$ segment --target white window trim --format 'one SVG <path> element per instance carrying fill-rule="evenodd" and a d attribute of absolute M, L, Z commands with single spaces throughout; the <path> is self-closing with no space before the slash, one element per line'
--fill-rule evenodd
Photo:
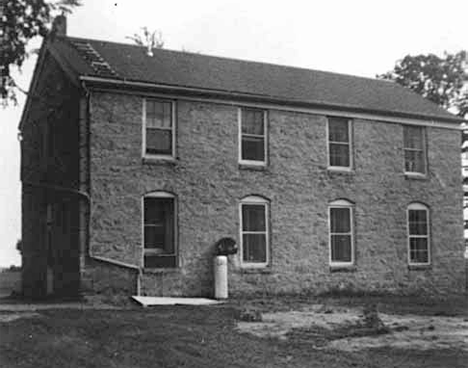
<path fill-rule="evenodd" d="M 354 205 L 350 202 L 346 200 L 335 200 L 337 201 L 330 202 L 328 206 L 328 223 L 329 257 L 329 265 L 332 267 L 349 267 L 355 265 L 355 256 L 354 233 Z M 337 262 L 332 260 L 332 246 L 331 215 L 331 208 L 345 208 L 349 209 L 350 213 L 350 223 L 351 227 L 350 229 L 351 241 L 351 262 Z"/>
<path fill-rule="evenodd" d="M 331 171 L 353 171 L 354 166 L 353 151 L 353 144 L 354 146 L 353 137 L 353 119 L 349 118 L 347 120 L 348 124 L 349 150 L 349 166 L 334 166 L 330 165 L 330 144 L 333 143 L 339 144 L 341 142 L 331 142 L 329 139 L 329 118 L 331 118 L 334 116 L 326 116 L 327 121 L 326 124 L 326 133 L 327 165 L 327 169 Z M 342 118 L 340 115 L 336 117 Z"/>
<path fill-rule="evenodd" d="M 158 159 L 165 160 L 175 160 L 176 156 L 176 101 L 172 100 L 160 98 L 142 98 L 142 109 L 142 158 Z M 167 102 L 171 103 L 171 121 L 172 143 L 172 154 L 150 154 L 146 153 L 146 104 L 147 100 L 154 100 L 163 102 Z"/>
<path fill-rule="evenodd" d="M 239 253 L 240 263 L 241 267 L 246 268 L 264 268 L 268 266 L 270 262 L 270 239 L 269 216 L 269 201 L 261 197 L 255 196 L 250 196 L 242 199 L 239 204 L 239 224 L 240 242 Z M 243 234 L 247 232 L 243 232 L 243 224 L 242 209 L 243 205 L 260 205 L 258 204 L 264 205 L 265 211 L 265 216 L 266 250 L 266 262 L 245 262 L 243 259 Z"/>
<path fill-rule="evenodd" d="M 424 126 L 403 125 L 403 164 L 404 174 L 409 176 L 420 177 L 427 177 L 427 159 L 426 130 Z M 422 152 L 422 156 L 424 161 L 423 164 L 424 172 L 410 171 L 406 171 L 406 160 L 405 155 L 406 151 L 420 151 L 419 149 L 407 148 L 404 145 L 405 136 L 404 138 L 405 131 L 405 127 L 407 126 L 415 128 L 420 128 L 422 133 L 422 145 L 423 143 Z"/>
<path fill-rule="evenodd" d="M 431 221 L 429 208 L 423 204 L 419 203 L 411 203 L 407 208 L 406 215 L 407 213 L 407 251 L 408 265 L 413 266 L 427 266 L 431 264 L 431 240 L 430 235 Z M 426 211 L 427 227 L 426 232 L 427 230 L 427 235 L 410 235 L 409 220 L 409 210 L 422 210 Z M 411 254 L 410 238 L 427 238 L 427 242 L 428 262 L 411 262 Z"/>
<path fill-rule="evenodd" d="M 238 110 L 238 160 L 239 164 L 253 166 L 267 166 L 268 154 L 268 119 L 267 110 L 249 107 L 239 107 Z M 242 109 L 259 110 L 263 111 L 264 127 L 264 161 L 252 160 L 243 160 L 242 157 Z"/>
<path fill-rule="evenodd" d="M 141 198 L 141 259 L 140 263 L 142 268 L 144 268 L 144 258 L 145 254 L 156 254 L 155 252 L 149 249 L 145 249 L 144 242 L 144 202 L 145 198 L 172 198 L 174 205 L 173 204 L 174 211 L 173 219 L 174 233 L 174 255 L 165 255 L 168 256 L 176 256 L 176 267 L 178 267 L 178 233 L 177 231 L 178 227 L 177 218 L 178 204 L 175 196 L 171 193 L 163 191 L 155 191 L 144 194 Z"/>

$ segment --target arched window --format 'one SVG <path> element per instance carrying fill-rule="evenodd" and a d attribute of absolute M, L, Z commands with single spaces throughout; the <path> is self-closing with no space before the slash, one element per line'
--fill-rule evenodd
<path fill-rule="evenodd" d="M 240 217 L 240 243 L 241 265 L 247 267 L 264 267 L 268 265 L 269 261 L 269 201 L 262 197 L 256 196 L 249 196 L 241 200 L 239 209 Z"/>
<path fill-rule="evenodd" d="M 341 199 L 331 202 L 329 205 L 329 245 L 330 249 L 329 256 L 329 261 L 331 266 L 345 266 L 354 264 L 354 235 L 353 212 L 353 204 L 347 200 Z"/>
<path fill-rule="evenodd" d="M 143 254 L 143 264 L 145 268 L 154 268 L 177 267 L 177 247 L 176 236 L 177 232 L 176 215 L 176 197 L 171 193 L 160 191 L 145 194 L 142 200 Z"/>
<path fill-rule="evenodd" d="M 430 264 L 430 238 L 429 231 L 430 227 L 429 208 L 423 204 L 419 203 L 411 203 L 407 209 L 408 237 L 408 263 L 411 265 L 426 265 Z"/>

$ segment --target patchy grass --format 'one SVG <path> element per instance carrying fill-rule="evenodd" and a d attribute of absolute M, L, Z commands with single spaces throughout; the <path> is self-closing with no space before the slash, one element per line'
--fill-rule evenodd
<path fill-rule="evenodd" d="M 400 367 L 466 367 L 468 356 L 466 352 L 453 348 L 436 349 L 422 352 L 418 350 L 391 348 L 366 349 L 358 351 L 324 350 L 313 344 L 312 332 L 316 333 L 321 337 L 326 336 L 322 330 L 306 331 L 298 338 L 281 339 L 269 337 L 259 337 L 238 332 L 237 327 L 240 308 L 263 311 L 299 309 L 318 301 L 305 298 L 267 298 L 252 300 L 234 301 L 226 305 L 205 307 L 154 307 L 145 309 L 137 308 L 121 310 L 72 310 L 58 309 L 41 311 L 18 318 L 0 321 L 0 367 L 10 368 L 25 367 L 65 367 L 69 368 L 86 367 L 201 367 L 205 368 L 232 367 L 345 367 L 377 367 L 381 368 Z M 325 307 L 323 312 L 326 316 L 328 305 L 339 305 L 343 300 L 324 298 L 322 302 Z M 438 313 L 440 304 L 426 307 L 425 313 Z M 370 302 L 364 298 L 357 298 L 349 303 L 363 305 Z M 389 308 L 398 309 L 403 307 L 390 302 Z M 337 330 L 331 333 L 341 334 L 350 332 Z M 384 300 L 379 300 L 379 311 L 383 306 Z M 455 313 L 449 306 L 448 313 Z M 247 323 L 264 323 L 260 322 L 242 322 Z"/>

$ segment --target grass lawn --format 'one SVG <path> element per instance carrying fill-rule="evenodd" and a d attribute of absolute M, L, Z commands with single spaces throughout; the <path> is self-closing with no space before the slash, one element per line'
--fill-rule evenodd
<path fill-rule="evenodd" d="M 67 367 L 201 367 L 205 368 L 240 367 L 375 367 L 383 368 L 399 367 L 468 367 L 468 355 L 466 351 L 449 348 L 430 350 L 401 349 L 391 348 L 366 349 L 354 352 L 315 348 L 312 340 L 267 338 L 239 332 L 236 327 L 239 307 L 255 308 L 263 312 L 284 309 L 299 308 L 305 305 L 318 302 L 327 305 L 361 305 L 369 302 L 378 303 L 379 309 L 395 313 L 418 313 L 436 315 L 443 313 L 468 317 L 467 298 L 460 298 L 453 301 L 409 300 L 396 300 L 392 298 L 323 298 L 319 299 L 295 298 L 236 300 L 225 305 L 202 307 L 154 307 L 143 309 L 138 307 L 118 310 L 77 310 L 57 309 L 40 311 L 25 318 L 0 322 L 0 368 L 17 367 Z"/>

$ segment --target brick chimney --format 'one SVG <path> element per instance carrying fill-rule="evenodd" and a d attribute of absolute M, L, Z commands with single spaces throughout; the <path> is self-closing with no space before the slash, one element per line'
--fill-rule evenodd
<path fill-rule="evenodd" d="M 55 35 L 62 36 L 66 36 L 67 34 L 67 20 L 66 16 L 62 14 L 55 17 L 52 24 L 52 33 Z"/>

